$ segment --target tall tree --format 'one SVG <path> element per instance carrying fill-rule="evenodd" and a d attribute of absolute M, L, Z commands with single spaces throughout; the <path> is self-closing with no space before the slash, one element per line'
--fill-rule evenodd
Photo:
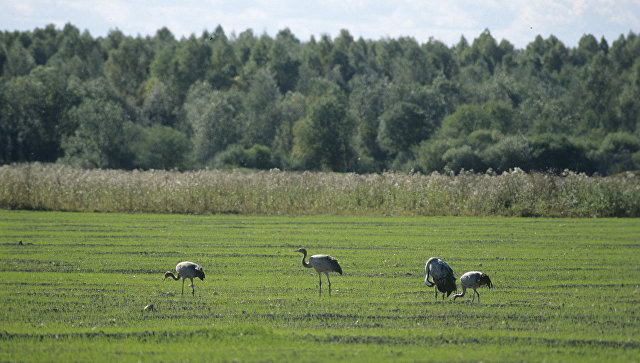
<path fill-rule="evenodd" d="M 223 150 L 228 146 L 239 141 L 240 135 L 239 122 L 237 118 L 241 110 L 240 100 L 236 92 L 224 92 L 213 89 L 207 82 L 197 82 L 190 90 L 186 98 L 183 108 L 185 123 L 191 128 L 194 156 L 199 165 L 204 166 L 211 162 L 215 154 Z"/>
<path fill-rule="evenodd" d="M 349 145 L 353 130 L 352 122 L 346 111 L 346 103 L 339 91 L 332 91 L 320 97 L 311 104 L 307 118 L 297 122 L 294 128 L 294 142 L 292 154 L 299 166 L 305 169 L 344 171 L 352 169 L 354 153 Z"/>
<path fill-rule="evenodd" d="M 274 74 L 267 69 L 262 68 L 251 79 L 245 99 L 245 105 L 244 109 L 246 117 L 247 125 L 244 134 L 244 144 L 249 145 L 258 144 L 267 146 L 271 146 L 280 122 L 280 115 L 277 106 L 280 98 L 281 98 L 275 78 Z"/>

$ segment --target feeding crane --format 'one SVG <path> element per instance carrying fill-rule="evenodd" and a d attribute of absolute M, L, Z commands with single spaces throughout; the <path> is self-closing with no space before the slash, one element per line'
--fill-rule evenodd
<path fill-rule="evenodd" d="M 454 291 L 457 291 L 456 281 L 454 273 L 451 267 L 446 262 L 441 259 L 433 256 L 432 258 L 428 259 L 425 266 L 425 271 L 426 275 L 425 280 L 425 284 L 429 287 L 435 287 L 435 295 L 436 299 L 439 290 L 442 294 L 443 301 L 446 293 L 447 297 Z M 430 276 L 432 277 L 434 282 L 429 281 Z"/>
<path fill-rule="evenodd" d="M 184 295 L 184 280 L 187 278 L 191 279 L 192 295 L 195 295 L 195 292 L 193 280 L 195 278 L 199 278 L 204 281 L 205 275 L 202 266 L 192 262 L 185 261 L 177 264 L 176 267 L 177 276 L 174 276 L 171 271 L 167 271 L 164 276 L 163 281 L 168 277 L 178 280 L 182 277 L 182 295 Z"/>
<path fill-rule="evenodd" d="M 462 297 L 466 294 L 466 289 L 469 288 L 473 289 L 474 295 L 472 301 L 473 302 L 475 298 L 475 295 L 477 295 L 480 302 L 480 296 L 476 289 L 482 286 L 486 286 L 490 289 L 493 286 L 489 276 L 479 271 L 471 271 L 466 273 L 461 276 L 460 280 L 462 287 L 462 294 L 456 294 L 451 298 L 454 300 L 458 297 Z"/>

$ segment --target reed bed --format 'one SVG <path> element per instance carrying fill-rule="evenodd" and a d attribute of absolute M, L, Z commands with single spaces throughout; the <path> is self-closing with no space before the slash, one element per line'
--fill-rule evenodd
<path fill-rule="evenodd" d="M 349 215 L 499 216 L 602 217 L 640 217 L 640 174 L 629 172 L 607 177 L 593 176 L 567 171 L 559 175 L 539 172 L 524 172 L 518 168 L 501 174 L 490 173 L 480 174 L 471 172 L 430 174 L 385 172 L 378 174 L 330 173 L 322 172 L 293 172 L 276 170 L 248 172 L 240 171 L 201 170 L 184 172 L 159 170 L 139 171 L 84 169 L 58 164 L 29 163 L 0 166 L 0 208 L 7 209 L 109 212 L 149 212 L 158 213 L 278 215 L 317 215 L 326 214 Z"/>

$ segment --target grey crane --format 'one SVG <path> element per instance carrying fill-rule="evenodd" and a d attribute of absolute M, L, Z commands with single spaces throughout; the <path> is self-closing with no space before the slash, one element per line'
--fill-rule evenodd
<path fill-rule="evenodd" d="M 305 262 L 307 256 L 307 252 L 305 248 L 300 248 L 295 252 L 303 253 L 302 264 L 305 268 L 314 268 L 319 275 L 319 291 L 321 295 L 322 291 L 321 287 L 322 283 L 321 274 L 324 273 L 327 278 L 329 286 L 329 295 L 331 295 L 331 283 L 329 277 L 329 272 L 336 272 L 342 275 L 342 270 L 337 260 L 329 255 L 313 255 L 309 257 L 309 263 Z"/>
<path fill-rule="evenodd" d="M 488 275 L 479 271 L 471 271 L 462 275 L 460 279 L 462 290 L 462 294 L 456 294 L 451 298 L 454 300 L 458 297 L 462 297 L 466 294 L 466 289 L 469 288 L 473 289 L 474 293 L 472 301 L 473 302 L 475 298 L 475 295 L 477 295 L 480 302 L 480 296 L 476 289 L 482 286 L 486 286 L 490 289 L 493 285 Z"/>
<path fill-rule="evenodd" d="M 457 291 L 456 280 L 453 270 L 446 262 L 441 259 L 433 256 L 432 258 L 428 259 L 425 266 L 425 271 L 426 275 L 425 280 L 425 284 L 429 287 L 435 287 L 435 296 L 437 300 L 438 290 L 442 293 L 443 301 L 446 293 L 447 297 L 454 291 Z M 432 277 L 434 282 L 429 281 L 430 276 Z"/>
<path fill-rule="evenodd" d="M 177 277 L 173 275 L 172 271 L 167 271 L 164 275 L 163 281 L 168 277 L 178 280 L 182 277 L 182 295 L 184 295 L 184 280 L 187 278 L 191 279 L 192 295 L 195 295 L 195 292 L 193 280 L 195 278 L 199 278 L 204 281 L 205 275 L 202 266 L 190 261 L 185 261 L 177 264 L 176 267 Z"/>

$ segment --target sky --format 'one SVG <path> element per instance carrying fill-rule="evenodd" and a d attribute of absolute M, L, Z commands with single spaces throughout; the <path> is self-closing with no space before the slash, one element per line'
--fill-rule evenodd
<path fill-rule="evenodd" d="M 483 1 L 461 0 L 370 0 L 308 0 L 304 1 L 286 0 L 185 0 L 181 1 L 155 0 L 109 0 L 97 2 L 88 0 L 0 0 L 0 31 L 27 31 L 53 24 L 60 30 L 68 22 L 83 31 L 87 30 L 94 37 L 104 37 L 112 30 L 118 29 L 127 35 L 138 36 L 154 35 L 157 30 L 165 26 L 179 39 L 194 34 L 198 37 L 205 30 L 212 31 L 220 24 L 228 36 L 250 29 L 258 36 L 265 33 L 273 37 L 282 29 L 289 28 L 295 36 L 303 42 L 325 34 L 335 38 L 343 28 L 355 38 L 378 40 L 384 38 L 412 37 L 421 43 L 434 39 L 450 46 L 456 44 L 463 35 L 470 42 L 487 28 L 498 42 L 504 39 L 523 50 L 538 34 L 545 38 L 554 35 L 567 46 L 575 47 L 583 34 L 592 34 L 598 39 L 604 36 L 610 46 L 621 34 L 640 33 L 640 0 L 487 0 Z"/>

